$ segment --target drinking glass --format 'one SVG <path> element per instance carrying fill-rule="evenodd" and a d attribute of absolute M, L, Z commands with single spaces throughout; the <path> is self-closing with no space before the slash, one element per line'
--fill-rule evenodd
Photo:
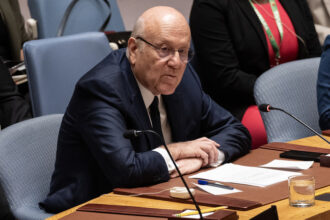
<path fill-rule="evenodd" d="M 297 175 L 295 176 L 291 176 L 288 178 L 289 192 L 289 202 L 290 206 L 297 207 L 309 207 L 314 205 L 315 203 L 315 180 L 313 176 L 307 175 Z"/>

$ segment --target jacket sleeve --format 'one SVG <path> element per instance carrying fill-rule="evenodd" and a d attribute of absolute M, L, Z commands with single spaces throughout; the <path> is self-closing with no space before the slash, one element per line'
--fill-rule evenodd
<path fill-rule="evenodd" d="M 221 107 L 208 96 L 204 92 L 203 97 L 203 118 L 202 127 L 204 135 L 210 138 L 220 144 L 220 150 L 224 152 L 225 156 L 225 162 L 233 161 L 233 160 L 246 154 L 249 152 L 251 144 L 251 138 L 249 133 L 245 127 L 236 118 L 231 115 L 228 111 Z"/>
<path fill-rule="evenodd" d="M 123 133 L 127 130 L 127 117 L 122 106 L 122 101 L 115 92 L 111 92 L 112 87 L 101 85 L 98 89 L 108 90 L 107 92 L 103 91 L 92 91 L 87 89 L 88 92 L 82 91 L 81 97 L 83 97 L 79 108 L 84 109 L 79 113 L 84 115 L 79 123 L 78 127 L 81 137 L 106 177 L 113 183 L 113 187 L 135 187 L 167 181 L 169 177 L 167 166 L 163 158 L 158 152 L 152 151 L 142 151 L 137 144 L 133 145 L 131 141 L 123 137 Z M 105 96 L 99 94 L 107 94 Z"/>
<path fill-rule="evenodd" d="M 330 129 L 330 96 L 329 98 L 330 90 L 330 36 L 328 36 L 325 41 L 324 47 L 324 51 L 322 55 L 319 70 L 317 84 L 317 91 L 318 109 L 320 117 L 319 120 L 319 124 L 321 129 L 323 130 Z"/>
<path fill-rule="evenodd" d="M 229 112 L 212 100 L 209 95 L 203 92 L 199 79 L 197 75 L 193 69 L 189 66 L 190 73 L 196 83 L 197 87 L 193 90 L 199 90 L 199 95 L 201 99 L 201 112 L 200 137 L 204 136 L 210 138 L 220 144 L 220 149 L 225 155 L 225 162 L 233 161 L 233 160 L 246 154 L 249 152 L 251 144 L 251 138 L 249 133 L 247 129 L 243 126 L 241 122 L 237 119 Z M 196 84 L 191 82 L 188 84 Z M 196 93 L 194 93 L 194 96 L 197 96 Z"/>

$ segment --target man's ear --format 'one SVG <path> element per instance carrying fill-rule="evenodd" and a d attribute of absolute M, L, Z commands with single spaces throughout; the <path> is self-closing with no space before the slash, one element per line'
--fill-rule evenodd
<path fill-rule="evenodd" d="M 130 37 L 128 41 L 127 50 L 128 48 L 129 59 L 131 63 L 132 64 L 134 65 L 136 61 L 137 52 L 138 48 L 137 46 L 136 39 L 132 37 Z"/>

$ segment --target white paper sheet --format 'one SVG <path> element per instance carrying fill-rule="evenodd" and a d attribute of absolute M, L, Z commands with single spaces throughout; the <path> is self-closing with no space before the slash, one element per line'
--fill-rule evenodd
<path fill-rule="evenodd" d="M 233 193 L 242 192 L 241 190 L 235 189 L 232 190 L 220 188 L 212 186 L 206 185 L 202 185 L 193 183 L 195 184 L 193 185 L 195 185 L 201 189 L 211 194 L 216 195 L 222 195 L 229 194 Z"/>
<path fill-rule="evenodd" d="M 229 163 L 223 165 L 205 172 L 199 173 L 195 175 L 188 177 L 190 178 L 194 178 L 210 180 L 224 182 L 228 182 L 249 185 L 255 186 L 264 187 L 283 181 L 287 181 L 288 177 L 294 175 L 301 175 L 301 173 L 297 172 L 283 171 L 265 168 L 258 167 L 254 167 L 238 165 Z"/>
<path fill-rule="evenodd" d="M 294 169 L 305 170 L 309 168 L 313 165 L 314 161 L 296 161 L 280 160 L 276 159 L 266 164 L 260 166 L 262 167 L 275 168 L 279 168 Z"/>

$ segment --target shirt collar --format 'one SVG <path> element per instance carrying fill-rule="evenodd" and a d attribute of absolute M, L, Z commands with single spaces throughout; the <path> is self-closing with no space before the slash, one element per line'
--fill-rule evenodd
<path fill-rule="evenodd" d="M 148 109 L 152 102 L 153 102 L 155 95 L 153 95 L 153 93 L 145 87 L 136 79 L 137 83 L 139 88 L 145 105 L 147 109 Z M 160 99 L 160 95 L 158 95 L 159 101 Z"/>

